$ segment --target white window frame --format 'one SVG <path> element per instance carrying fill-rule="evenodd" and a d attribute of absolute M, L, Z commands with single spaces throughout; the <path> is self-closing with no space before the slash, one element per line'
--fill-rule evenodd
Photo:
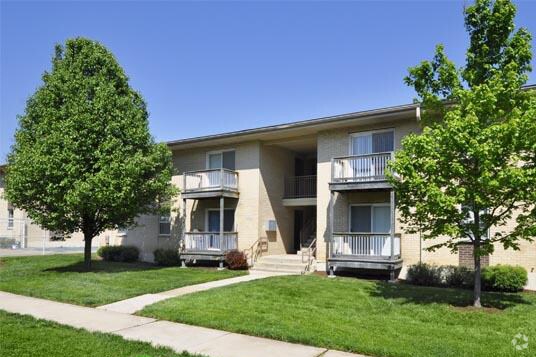
<path fill-rule="evenodd" d="M 221 210 L 218 208 L 207 208 L 205 211 L 205 232 L 209 232 L 209 212 L 211 211 L 215 211 L 219 212 Z M 236 232 L 236 220 L 234 220 L 233 225 L 233 230 L 231 231 L 224 231 L 224 233 L 229 233 Z M 230 211 L 228 210 L 235 211 L 235 216 L 236 214 L 236 209 L 234 208 L 224 208 L 224 211 Z M 210 232 L 213 233 L 219 233 L 219 231 L 217 232 Z"/>
<path fill-rule="evenodd" d="M 158 235 L 160 236 L 167 237 L 171 236 L 171 215 L 160 215 L 158 221 Z M 161 224 L 163 224 L 165 223 L 169 224 L 169 233 L 162 233 L 161 230 Z M 163 218 L 167 218 L 166 219 L 164 222 Z"/>
<path fill-rule="evenodd" d="M 210 155 L 221 154 L 222 156 L 222 168 L 223 166 L 223 153 L 226 152 L 234 151 L 235 153 L 235 170 L 236 168 L 236 150 L 233 148 L 229 148 L 231 149 L 227 149 L 215 150 L 206 152 L 206 169 L 209 170 L 210 168 Z"/>
<path fill-rule="evenodd" d="M 353 152 L 353 140 L 357 137 L 370 135 L 379 133 L 392 132 L 393 134 L 393 151 L 391 152 L 394 152 L 396 148 L 395 137 L 396 132 L 394 126 L 393 128 L 389 128 L 379 129 L 374 130 L 362 131 L 350 133 L 349 137 L 349 141 L 348 145 L 349 149 L 349 155 L 357 155 L 357 154 Z M 372 153 L 375 154 L 388 153 L 386 152 L 382 152 L 378 153 Z"/>
<path fill-rule="evenodd" d="M 13 230 L 14 228 L 14 208 L 12 207 L 8 207 L 8 211 L 7 228 L 9 230 Z"/>
<path fill-rule="evenodd" d="M 381 203 L 367 203 L 349 204 L 348 215 L 348 232 L 351 232 L 352 220 L 351 208 L 354 206 L 367 206 L 371 207 L 371 220 L 370 224 L 371 228 L 372 229 L 374 225 L 372 209 L 374 207 L 387 207 L 391 210 L 391 204 L 388 202 L 385 202 Z M 377 234 L 391 234 L 393 227 L 392 228 L 392 223 L 390 220 L 390 227 L 389 232 L 385 233 L 386 232 L 354 232 L 356 233 Z"/>

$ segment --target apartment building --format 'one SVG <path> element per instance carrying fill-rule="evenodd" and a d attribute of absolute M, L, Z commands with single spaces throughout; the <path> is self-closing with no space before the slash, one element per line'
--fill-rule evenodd
<path fill-rule="evenodd" d="M 118 244 L 131 244 L 140 247 L 143 260 L 151 261 L 156 248 L 178 248 L 185 262 L 222 261 L 227 251 L 236 249 L 245 251 L 255 267 L 263 268 L 263 259 L 272 258 L 267 267 L 282 270 L 296 266 L 305 271 L 317 269 L 336 272 L 342 269 L 357 269 L 384 272 L 394 278 L 402 268 L 420 261 L 439 264 L 470 265 L 470 245 L 454 255 L 446 247 L 432 253 L 424 250 L 431 242 L 422 241 L 418 234 L 407 234 L 399 221 L 396 194 L 386 179 L 387 164 L 399 148 L 405 135 L 420 132 L 420 109 L 417 103 L 254 129 L 167 142 L 173 156 L 176 173 L 172 180 L 181 192 L 170 215 L 161 217 L 145 216 L 139 218 L 137 227 L 128 230 L 106 233 L 107 239 Z M 520 264 L 532 273 L 536 267 L 536 243 L 522 242 L 519 251 L 505 250 L 497 245 L 495 253 L 486 260 L 487 264 Z"/>

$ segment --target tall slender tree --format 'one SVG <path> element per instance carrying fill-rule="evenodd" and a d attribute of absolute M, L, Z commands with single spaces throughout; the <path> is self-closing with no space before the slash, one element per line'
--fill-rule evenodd
<path fill-rule="evenodd" d="M 532 240 L 536 232 L 536 102 L 534 91 L 524 88 L 531 66 L 531 36 L 525 28 L 515 29 L 514 22 L 516 7 L 508 0 L 479 0 L 465 9 L 465 24 L 470 40 L 466 55 L 466 64 L 459 69 L 446 56 L 442 45 L 438 45 L 433 60 L 424 62 L 410 69 L 405 82 L 415 88 L 422 106 L 422 135 L 410 135 L 402 141 L 402 147 L 391 164 L 394 174 L 389 177 L 396 191 L 403 221 L 411 232 L 413 227 L 421 227 L 423 239 L 436 240 L 428 249 L 432 251 L 446 246 L 456 253 L 460 244 L 472 243 L 473 248 L 475 273 L 474 294 L 474 306 L 481 307 L 481 256 L 492 254 L 498 243 L 509 249 L 519 249 L 519 240 Z M 506 227 L 514 220 L 514 227 Z"/>
<path fill-rule="evenodd" d="M 148 131 L 148 113 L 142 96 L 130 87 L 128 78 L 112 54 L 100 43 L 84 38 L 68 39 L 64 46 L 57 44 L 53 58 L 51 71 L 43 73 L 42 84 L 27 102 L 25 113 L 19 117 L 19 127 L 15 135 L 15 143 L 8 157 L 8 166 L 6 178 L 6 196 L 15 206 L 26 211 L 31 219 L 46 229 L 67 234 L 79 231 L 83 233 L 85 242 L 84 256 L 86 268 L 91 268 L 91 240 L 105 230 L 133 225 L 136 215 L 152 212 L 158 205 L 158 201 L 168 201 L 175 191 L 171 185 L 172 165 L 171 154 L 165 144 L 156 144 Z"/>

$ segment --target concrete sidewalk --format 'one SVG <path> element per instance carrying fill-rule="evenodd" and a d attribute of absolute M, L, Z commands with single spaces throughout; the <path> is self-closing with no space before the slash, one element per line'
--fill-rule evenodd
<path fill-rule="evenodd" d="M 97 307 L 98 309 L 123 313 L 132 314 L 143 309 L 145 306 L 153 304 L 160 301 L 179 296 L 234 284 L 244 282 L 271 277 L 274 276 L 289 275 L 285 273 L 270 272 L 254 271 L 250 271 L 249 275 L 213 281 L 205 283 L 187 286 L 175 289 L 154 294 L 146 294 Z"/>
<path fill-rule="evenodd" d="M 197 353 L 213 357 L 271 357 L 275 356 L 298 357 L 364 357 L 364 356 L 297 344 L 290 343 L 205 328 L 135 316 L 118 312 L 79 306 L 35 298 L 0 292 L 0 309 L 10 312 L 28 315 L 38 318 L 53 321 L 61 324 L 83 329 L 119 335 L 127 339 L 148 342 L 155 346 L 163 346 L 168 347 L 178 352 L 187 351 L 191 353 Z"/>

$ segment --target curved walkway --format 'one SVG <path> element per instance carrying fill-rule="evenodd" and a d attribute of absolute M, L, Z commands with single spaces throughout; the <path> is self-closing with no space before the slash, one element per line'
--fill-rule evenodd
<path fill-rule="evenodd" d="M 123 300 L 106 305 L 101 306 L 96 308 L 98 309 L 123 313 L 132 314 L 143 309 L 145 306 L 153 304 L 160 301 L 179 296 L 234 284 L 281 275 L 288 275 L 288 274 L 272 272 L 251 271 L 248 275 L 193 285 L 183 287 L 171 290 L 153 294 L 145 294 L 132 298 Z"/>

